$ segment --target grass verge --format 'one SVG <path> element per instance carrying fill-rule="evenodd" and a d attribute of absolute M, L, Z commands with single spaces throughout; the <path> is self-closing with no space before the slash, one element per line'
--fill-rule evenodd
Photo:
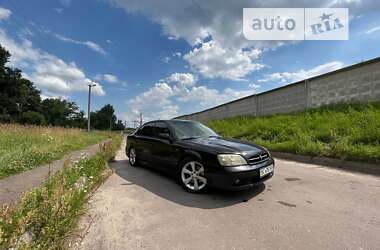
<path fill-rule="evenodd" d="M 69 152 L 81 149 L 94 144 L 111 137 L 113 133 L 107 132 L 93 132 L 89 133 L 83 130 L 62 128 L 58 127 L 27 126 L 12 124 L 0 124 L 0 179 L 13 174 L 22 172 L 50 162 L 54 160 L 59 159 Z"/>
<path fill-rule="evenodd" d="M 64 248 L 64 241 L 71 229 L 74 228 L 80 215 L 83 213 L 83 205 L 86 201 L 88 194 L 101 184 L 108 175 L 106 170 L 108 160 L 114 157 L 116 150 L 120 147 L 121 137 L 114 135 L 112 143 L 104 144 L 100 153 L 89 159 L 84 159 L 74 163 L 72 165 L 66 164 L 63 170 L 48 179 L 48 181 L 41 186 L 32 190 L 24 195 L 19 203 L 13 206 L 5 206 L 0 211 L 0 249 L 6 249 L 10 248 L 21 249 L 60 249 Z"/>
<path fill-rule="evenodd" d="M 343 104 L 323 107 L 300 113 L 262 117 L 239 117 L 221 120 L 211 121 L 207 124 L 223 136 L 241 139 L 251 141 L 264 146 L 271 150 L 313 156 L 324 156 L 346 160 L 361 161 L 371 163 L 380 163 L 380 103 L 372 103 L 370 104 Z"/>

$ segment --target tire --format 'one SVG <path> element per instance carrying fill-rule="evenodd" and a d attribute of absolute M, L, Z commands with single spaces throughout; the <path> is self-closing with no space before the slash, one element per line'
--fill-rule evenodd
<path fill-rule="evenodd" d="M 193 193 L 200 193 L 204 191 L 206 189 L 207 185 L 207 180 L 205 176 L 204 175 L 204 168 L 202 164 L 198 161 L 194 159 L 190 158 L 188 158 L 181 162 L 178 176 L 180 184 L 181 184 L 186 191 Z"/>
<path fill-rule="evenodd" d="M 138 164 L 136 152 L 134 148 L 132 147 L 131 147 L 128 154 L 128 161 L 129 159 L 130 166 L 134 167 L 138 166 Z"/>

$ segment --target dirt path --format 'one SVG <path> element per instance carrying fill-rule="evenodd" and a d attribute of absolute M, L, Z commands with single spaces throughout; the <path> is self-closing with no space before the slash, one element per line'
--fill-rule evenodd
<path fill-rule="evenodd" d="M 90 157 L 96 154 L 100 150 L 99 143 L 88 147 L 85 149 L 73 152 L 67 155 L 62 159 L 54 161 L 49 164 L 44 165 L 25 172 L 8 177 L 0 180 L 0 205 L 17 201 L 22 193 L 29 190 L 34 187 L 38 186 L 47 179 L 49 175 L 53 175 L 55 173 L 63 167 L 65 161 L 69 159 L 71 162 Z"/>
<path fill-rule="evenodd" d="M 89 230 L 78 248 L 83 249 L 248 249 L 377 249 L 380 244 L 380 181 L 378 177 L 351 173 L 310 164 L 304 164 L 278 159 L 275 176 L 265 184 L 247 191 L 230 193 L 215 191 L 200 195 L 187 193 L 171 179 L 146 168 L 133 168 L 129 166 L 122 149 L 111 166 L 115 172 L 97 191 L 90 201 L 88 214 L 81 220 L 80 227 Z"/>

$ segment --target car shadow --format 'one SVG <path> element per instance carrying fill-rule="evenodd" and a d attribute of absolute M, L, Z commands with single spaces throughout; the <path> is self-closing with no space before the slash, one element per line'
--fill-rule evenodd
<path fill-rule="evenodd" d="M 121 184 L 124 185 L 136 185 L 163 198 L 181 205 L 191 207 L 195 207 L 205 209 L 212 209 L 232 206 L 239 203 L 255 201 L 256 196 L 265 190 L 265 184 L 259 184 L 250 189 L 241 191 L 227 191 L 209 188 L 208 190 L 200 194 L 194 194 L 187 192 L 177 183 L 175 179 L 153 169 L 144 166 L 134 167 L 130 167 L 128 160 L 120 160 L 110 164 L 110 166 L 118 176 L 119 176 L 128 182 Z"/>

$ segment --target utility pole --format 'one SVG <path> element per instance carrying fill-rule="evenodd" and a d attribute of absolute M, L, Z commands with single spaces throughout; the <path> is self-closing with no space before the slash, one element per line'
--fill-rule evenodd
<path fill-rule="evenodd" d="M 143 114 L 142 113 L 138 114 L 140 115 L 140 121 L 139 119 L 140 127 L 141 127 L 143 123 Z"/>
<path fill-rule="evenodd" d="M 91 98 L 91 88 L 97 85 L 95 84 L 89 84 L 88 87 L 89 87 L 88 96 L 88 114 L 87 112 L 88 117 L 87 128 L 88 132 L 90 132 L 90 114 Z"/>

